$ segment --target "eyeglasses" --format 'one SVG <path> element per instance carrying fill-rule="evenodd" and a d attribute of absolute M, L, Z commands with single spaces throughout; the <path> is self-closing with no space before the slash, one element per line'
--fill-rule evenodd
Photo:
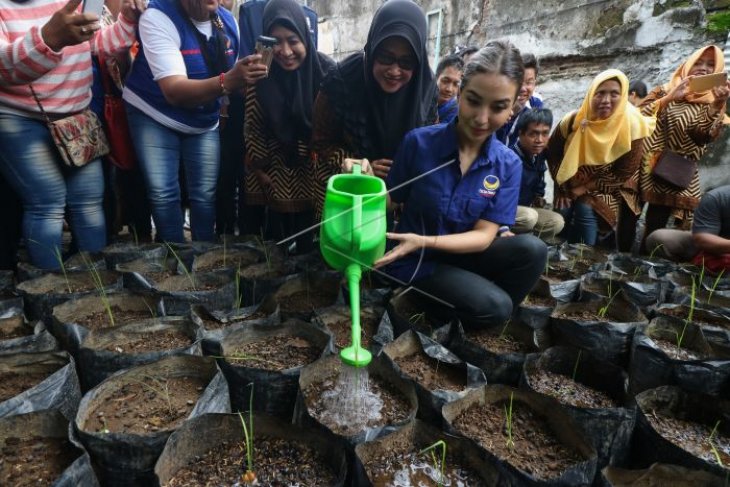
<path fill-rule="evenodd" d="M 390 53 L 379 50 L 375 52 L 374 59 L 378 63 L 386 66 L 390 66 L 397 63 L 400 69 L 411 71 L 417 68 L 418 62 L 413 56 L 406 56 L 398 58 Z"/>

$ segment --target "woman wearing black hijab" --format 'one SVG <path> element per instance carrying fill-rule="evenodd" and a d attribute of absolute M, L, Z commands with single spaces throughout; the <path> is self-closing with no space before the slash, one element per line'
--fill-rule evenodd
<path fill-rule="evenodd" d="M 315 50 L 304 11 L 295 0 L 269 0 L 263 15 L 263 33 L 278 40 L 273 50 L 273 61 L 269 76 L 248 88 L 246 95 L 245 121 L 246 161 L 247 165 L 246 186 L 246 204 L 263 207 L 268 206 L 270 237 L 278 239 L 286 237 L 312 225 L 313 217 L 313 200 L 314 172 L 310 154 L 310 144 L 312 128 L 312 108 L 322 80 L 334 63 L 331 59 Z M 306 252 L 312 248 L 312 232 L 296 238 L 298 252 Z"/>
<path fill-rule="evenodd" d="M 380 7 L 373 18 L 364 50 L 345 58 L 324 80 L 314 110 L 312 145 L 317 157 L 317 205 L 321 210 L 327 181 L 331 175 L 339 173 L 343 158 L 365 158 L 370 159 L 375 175 L 383 178 L 387 175 L 397 148 L 405 135 L 409 130 L 436 122 L 436 86 L 428 63 L 427 48 L 427 20 L 421 8 L 410 0 L 389 0 Z"/>

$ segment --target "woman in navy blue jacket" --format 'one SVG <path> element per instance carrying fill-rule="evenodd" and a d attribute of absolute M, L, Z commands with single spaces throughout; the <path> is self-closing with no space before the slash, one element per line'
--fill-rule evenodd
<path fill-rule="evenodd" d="M 521 168 L 520 158 L 495 138 L 495 132 L 508 120 L 523 77 L 523 67 L 519 51 L 507 42 L 491 42 L 471 58 L 465 69 L 460 91 L 458 116 L 452 123 L 415 129 L 407 134 L 396 155 L 386 182 L 389 189 L 389 204 L 403 204 L 403 212 L 395 232 L 386 236 L 396 243 L 374 266 L 381 267 L 398 282 L 411 284 L 416 289 L 452 306 L 464 325 L 480 327 L 503 324 L 529 292 L 544 268 L 547 252 L 545 244 L 531 234 L 499 238 L 500 228 L 513 224 L 520 190 Z M 372 172 L 367 162 L 363 161 L 363 172 Z M 350 171 L 352 162 L 348 160 L 342 169 Z"/>

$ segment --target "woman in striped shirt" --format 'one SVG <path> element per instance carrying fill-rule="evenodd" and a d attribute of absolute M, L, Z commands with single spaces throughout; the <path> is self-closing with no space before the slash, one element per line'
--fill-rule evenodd
<path fill-rule="evenodd" d="M 139 15 L 144 9 L 144 0 L 125 0 L 120 14 L 115 24 L 101 29 L 96 14 L 81 12 L 79 0 L 0 0 L 0 149 L 0 172 L 22 199 L 24 212 L 23 231 L 32 263 L 42 269 L 58 269 L 64 214 L 67 207 L 73 233 L 79 249 L 92 252 L 102 249 L 106 243 L 105 223 L 102 209 L 103 181 L 101 161 L 95 160 L 80 168 L 71 168 L 64 166 L 39 109 L 31 93 L 31 85 L 50 119 L 59 119 L 83 110 L 90 104 L 92 79 L 91 52 L 112 55 L 128 48 L 135 39 L 135 29 Z"/>

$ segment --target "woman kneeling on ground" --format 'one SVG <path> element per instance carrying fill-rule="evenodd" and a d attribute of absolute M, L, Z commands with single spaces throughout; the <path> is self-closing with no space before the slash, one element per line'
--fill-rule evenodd
<path fill-rule="evenodd" d="M 498 238 L 499 226 L 513 224 L 520 190 L 521 163 L 518 157 L 494 137 L 495 131 L 508 120 L 523 77 L 523 68 L 520 52 L 509 43 L 491 42 L 471 58 L 465 69 L 460 89 L 458 117 L 451 123 L 419 128 L 407 134 L 396 155 L 385 184 L 390 188 L 389 204 L 403 204 L 403 212 L 395 233 L 388 233 L 387 237 L 397 243 L 375 264 L 401 283 L 409 283 L 422 293 L 449 304 L 465 326 L 480 327 L 500 325 L 509 319 L 514 308 L 523 300 L 539 277 L 547 258 L 546 245 L 532 234 Z M 370 165 L 364 161 L 362 171 L 373 174 Z M 352 162 L 348 159 L 343 165 L 344 172 L 350 171 Z"/>
<path fill-rule="evenodd" d="M 552 134 L 548 147 L 548 165 L 555 184 L 555 207 L 565 218 L 564 236 L 571 243 L 595 244 L 600 230 L 607 232 L 614 228 L 619 249 L 625 251 L 630 249 L 634 232 L 623 224 L 634 224 L 629 205 L 633 189 L 628 187 L 627 183 L 640 164 L 644 149 L 644 139 L 654 131 L 655 118 L 642 116 L 638 109 L 628 103 L 628 79 L 621 71 L 612 69 L 600 73 L 594 79 L 580 108 L 566 115 Z"/>

